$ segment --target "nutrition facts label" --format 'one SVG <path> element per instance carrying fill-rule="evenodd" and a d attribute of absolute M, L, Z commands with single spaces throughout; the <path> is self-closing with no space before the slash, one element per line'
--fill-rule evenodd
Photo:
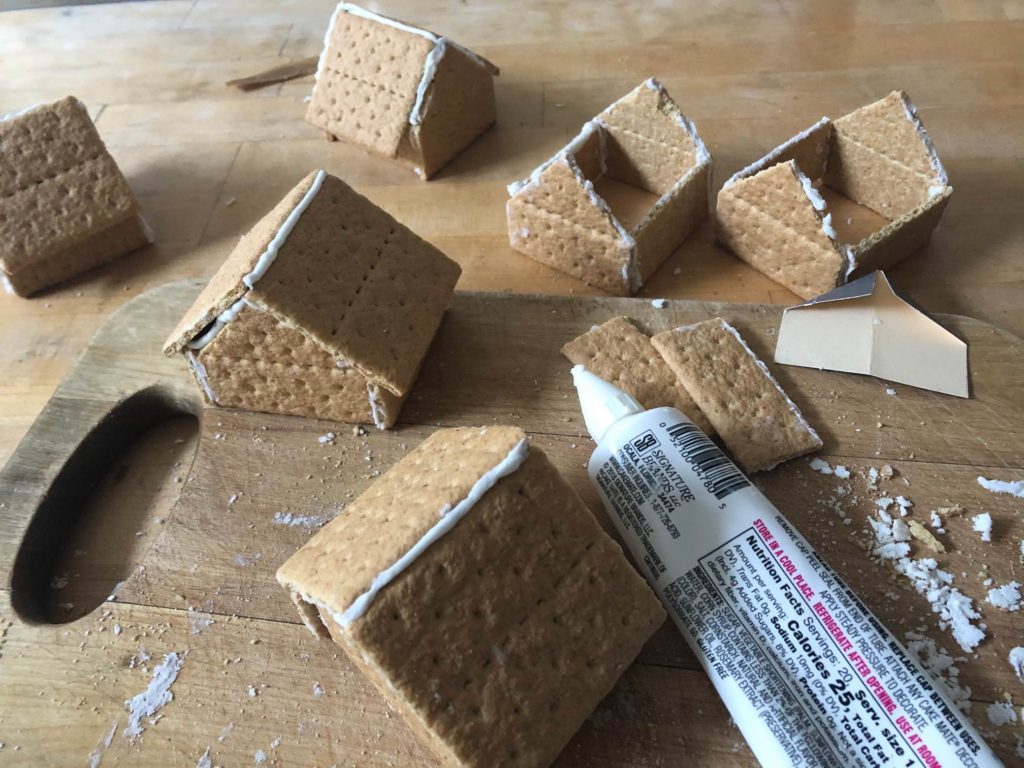
<path fill-rule="evenodd" d="M 963 718 L 901 646 L 757 489 L 750 485 L 713 443 L 688 422 L 646 429 L 592 460 L 591 470 L 613 519 L 679 628 L 696 651 L 747 738 L 766 736 L 774 742 L 772 755 L 795 766 L 861 766 L 873 768 L 964 766 L 990 766 L 994 758 Z"/>

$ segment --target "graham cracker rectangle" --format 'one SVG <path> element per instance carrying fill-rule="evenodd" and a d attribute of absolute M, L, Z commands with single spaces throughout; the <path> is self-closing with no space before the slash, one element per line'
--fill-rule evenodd
<path fill-rule="evenodd" d="M 720 317 L 655 335 L 652 342 L 717 431 L 739 465 L 748 473 L 770 469 L 784 461 L 821 448 L 822 441 L 762 362 L 756 356 L 733 327 Z"/>
<path fill-rule="evenodd" d="M 724 187 L 719 193 L 716 214 L 716 235 L 719 241 L 745 261 L 805 299 L 814 298 L 844 282 L 849 263 L 846 255 L 823 224 L 824 203 L 818 208 L 808 179 L 791 160 L 773 166 Z"/>
<path fill-rule="evenodd" d="M 889 219 L 897 219 L 926 203 L 930 197 L 947 186 L 947 175 L 917 115 L 917 110 L 904 92 L 894 91 L 881 100 L 860 108 L 836 120 L 830 150 L 826 183 L 856 202 L 869 208 Z"/>
<path fill-rule="evenodd" d="M 681 411 L 707 434 L 713 434 L 713 427 L 653 345 L 650 338 L 635 326 L 629 318 L 621 316 L 610 320 L 565 344 L 560 352 L 574 364 L 583 365 L 591 372 L 621 389 L 638 401 L 644 408 L 673 407 Z"/>
<path fill-rule="evenodd" d="M 394 157 L 409 126 L 409 116 L 414 104 L 427 57 L 437 44 L 432 37 L 378 22 L 359 14 L 348 12 L 342 4 L 334 11 L 317 71 L 316 81 L 306 115 L 307 121 L 337 137 L 347 140 L 389 157 Z"/>
<path fill-rule="evenodd" d="M 666 615 L 652 592 L 542 452 L 532 446 L 519 467 L 496 482 L 451 530 L 421 553 L 401 574 L 379 592 L 361 617 L 345 626 L 336 618 L 381 569 L 400 556 L 422 532 L 526 436 L 516 428 L 442 430 L 408 455 L 280 568 L 277 579 L 298 598 L 304 618 L 347 650 L 446 765 L 482 768 L 549 765 L 619 677 Z"/>
<path fill-rule="evenodd" d="M 83 103 L 71 96 L 50 104 L 41 105 L 0 122 L 0 200 L 3 214 L 0 218 L 0 267 L 14 285 L 33 286 L 20 289 L 27 293 L 42 286 L 42 279 L 56 282 L 148 242 L 122 233 L 103 240 L 102 232 L 139 216 L 139 205 L 128 184 L 100 138 Z M 75 249 L 90 240 L 80 252 Z M 19 278 L 21 270 L 30 271 Z"/>

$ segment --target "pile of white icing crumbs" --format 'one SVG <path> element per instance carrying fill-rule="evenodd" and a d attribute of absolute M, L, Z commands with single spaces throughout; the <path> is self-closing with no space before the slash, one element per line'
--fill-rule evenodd
<path fill-rule="evenodd" d="M 1020 681 L 1024 684 L 1024 647 L 1016 646 L 1008 653 L 1008 661 L 1015 674 Z"/>
<path fill-rule="evenodd" d="M 939 568 L 935 558 L 914 559 L 906 556 L 898 556 L 894 568 L 909 579 L 917 592 L 927 598 L 933 612 L 939 615 L 939 626 L 943 629 L 949 629 L 960 647 L 967 652 L 973 651 L 985 636 L 985 624 L 972 624 L 982 616 L 974 607 L 973 600 L 952 586 L 953 575 Z"/>
<path fill-rule="evenodd" d="M 811 469 L 824 475 L 833 475 L 840 479 L 849 479 L 851 475 L 848 469 L 843 465 L 837 465 L 833 467 L 825 460 L 818 458 L 813 458 L 809 463 Z"/>
<path fill-rule="evenodd" d="M 1018 722 L 1017 714 L 1012 704 L 1005 701 L 992 703 L 988 706 L 987 711 L 988 718 L 991 723 L 996 726 L 1002 726 Z"/>
<path fill-rule="evenodd" d="M 993 588 L 989 590 L 986 598 L 987 602 L 997 608 L 1011 612 L 1019 610 L 1021 601 L 1020 584 L 1016 581 L 1012 581 L 1002 586 Z"/>
<path fill-rule="evenodd" d="M 996 493 L 1012 495 L 1017 497 L 1024 498 L 1024 480 L 1012 481 L 1005 481 L 990 479 L 980 476 L 977 479 L 978 484 L 987 490 Z"/>
<path fill-rule="evenodd" d="M 143 719 L 149 719 L 151 724 L 155 722 L 154 717 L 159 710 L 173 699 L 172 687 L 183 665 L 187 651 L 180 654 L 173 651 L 165 655 L 164 659 L 154 670 L 147 689 L 125 702 L 129 715 L 128 725 L 122 734 L 126 738 L 134 742 L 144 731 Z"/>
<path fill-rule="evenodd" d="M 973 530 L 979 533 L 983 542 L 991 542 L 992 524 L 992 520 L 989 513 L 981 513 L 972 517 L 972 522 Z"/>

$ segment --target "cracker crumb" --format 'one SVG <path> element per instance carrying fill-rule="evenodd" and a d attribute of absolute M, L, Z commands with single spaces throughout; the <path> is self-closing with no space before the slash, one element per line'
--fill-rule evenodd
<path fill-rule="evenodd" d="M 908 524 L 909 529 L 912 536 L 934 552 L 941 553 L 945 553 L 945 546 L 929 531 L 922 524 L 915 520 L 911 520 Z"/>

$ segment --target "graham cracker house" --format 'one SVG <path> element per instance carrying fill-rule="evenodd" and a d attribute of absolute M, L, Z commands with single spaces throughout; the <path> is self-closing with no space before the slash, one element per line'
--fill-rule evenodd
<path fill-rule="evenodd" d="M 890 267 L 925 244 L 938 224 L 952 191 L 942 164 L 909 96 L 896 90 L 884 98 L 833 121 L 826 117 L 730 178 L 719 192 L 715 219 L 718 240 L 746 262 L 807 300 L 822 294 L 856 276 Z"/>
<path fill-rule="evenodd" d="M 70 95 L 57 102 L 35 106 L 0 118 L 0 280 L 7 292 L 24 297 L 152 242 L 152 234 L 142 217 L 137 199 L 102 141 L 83 103 Z"/>
<path fill-rule="evenodd" d="M 622 674 L 666 616 L 655 595 L 550 461 L 517 427 L 441 429 L 408 454 L 280 567 L 276 578 L 291 595 L 306 625 L 319 637 L 332 638 L 393 705 L 443 765 L 476 768 L 548 766 Z"/>
<path fill-rule="evenodd" d="M 513 249 L 615 295 L 633 295 L 707 214 L 712 158 L 694 127 L 657 80 L 650 78 L 589 122 L 573 140 L 524 180 L 508 185 L 507 215 L 509 240 Z"/>
<path fill-rule="evenodd" d="M 427 180 L 494 123 L 496 117 L 493 78 L 500 72 L 491 62 L 443 36 L 368 11 L 344 1 L 335 8 L 326 33 L 306 120 L 324 131 L 330 140 L 342 139 L 411 167 L 421 177 Z"/>
<path fill-rule="evenodd" d="M 376 425 L 383 429 L 393 425 L 437 330 L 461 270 L 458 265 L 341 181 L 321 170 L 310 174 L 244 236 L 166 341 L 165 354 L 183 353 L 208 402 L 220 406 Z"/>

